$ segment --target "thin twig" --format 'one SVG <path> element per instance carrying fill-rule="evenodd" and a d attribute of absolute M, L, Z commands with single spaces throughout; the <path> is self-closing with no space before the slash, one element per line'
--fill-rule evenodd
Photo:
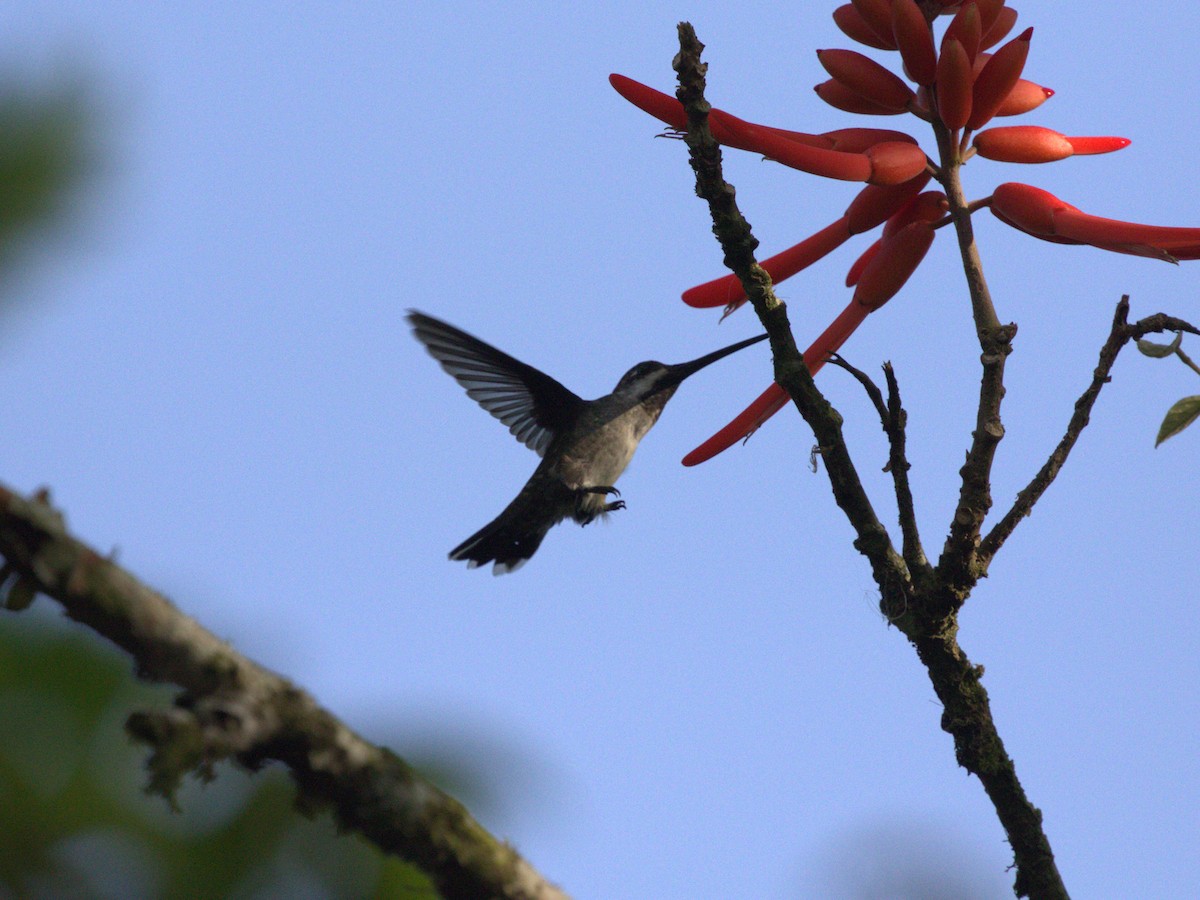
<path fill-rule="evenodd" d="M 978 555 L 979 563 L 984 570 L 1021 521 L 1026 517 L 1057 476 L 1085 427 L 1089 424 L 1091 412 L 1104 385 L 1110 381 L 1112 369 L 1121 350 L 1132 340 L 1139 339 L 1150 333 L 1178 331 L 1200 334 L 1196 327 L 1187 322 L 1161 313 L 1140 320 L 1132 325 L 1128 324 L 1129 300 L 1127 295 L 1121 298 L 1116 308 L 1110 333 L 1100 352 L 1091 382 L 1075 403 L 1074 410 L 1064 435 L 1045 463 L 1025 488 L 1020 491 L 1012 507 L 990 531 L 980 544 Z"/>
<path fill-rule="evenodd" d="M 877 411 L 889 445 L 889 460 L 884 470 L 892 475 L 903 542 L 902 553 L 911 576 L 930 586 L 933 573 L 923 550 L 916 519 L 914 502 L 908 477 L 911 466 L 906 457 L 906 425 L 907 415 L 901 404 L 898 383 L 891 362 L 884 362 L 883 369 L 888 387 L 888 396 L 886 402 L 880 389 L 868 375 L 855 367 L 838 354 L 830 354 L 829 362 L 844 369 L 859 381 Z"/>
<path fill-rule="evenodd" d="M 902 532 L 903 544 L 902 552 L 911 573 L 924 584 L 933 585 L 933 571 L 927 560 L 919 532 L 915 511 L 915 504 L 908 475 L 911 466 L 906 457 L 906 436 L 907 414 L 902 405 L 897 379 L 891 362 L 884 362 L 883 367 L 888 387 L 888 416 L 885 428 L 889 436 L 890 454 L 889 465 L 893 478 L 898 508 L 898 517 Z"/>
<path fill-rule="evenodd" d="M 879 415 L 883 429 L 887 433 L 889 422 L 889 412 L 881 390 L 866 373 L 854 366 L 837 353 L 830 353 L 828 357 L 829 363 L 843 369 L 855 378 L 863 388 Z"/>

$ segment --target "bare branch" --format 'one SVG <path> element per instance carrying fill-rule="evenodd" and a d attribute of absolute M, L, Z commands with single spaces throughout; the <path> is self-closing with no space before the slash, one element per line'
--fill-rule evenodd
<path fill-rule="evenodd" d="M 909 574 L 863 488 L 842 435 L 840 415 L 817 388 L 793 337 L 785 306 L 774 293 L 770 277 L 753 256 L 758 243 L 736 204 L 735 189 L 724 180 L 720 148 L 708 128 L 709 105 L 704 96 L 707 65 L 699 60 L 704 47 L 687 21 L 678 25 L 680 51 L 673 62 L 679 81 L 677 96 L 687 113 L 688 127 L 685 139 L 696 178 L 696 193 L 708 202 L 714 230 L 724 252 L 726 264 L 737 276 L 771 338 L 776 382 L 786 390 L 817 438 L 837 502 L 858 534 L 854 546 L 869 559 L 878 584 L 898 607 L 906 606 L 904 596 L 910 585 Z"/>
<path fill-rule="evenodd" d="M 1004 543 L 1012 534 L 1022 519 L 1026 517 L 1057 476 L 1082 432 L 1089 423 L 1091 412 L 1104 385 L 1110 381 L 1112 369 L 1120 352 L 1130 341 L 1139 339 L 1150 333 L 1185 331 L 1194 334 L 1200 334 L 1196 327 L 1187 322 L 1161 313 L 1143 319 L 1131 325 L 1127 322 L 1129 299 L 1127 294 L 1118 302 L 1109 336 L 1099 353 L 1099 359 L 1090 384 L 1078 399 L 1064 435 L 1046 462 L 1025 488 L 1020 491 L 1013 506 L 991 530 L 980 544 L 978 555 L 979 564 L 984 571 Z"/>
<path fill-rule="evenodd" d="M 405 762 L 387 750 L 365 741 L 298 687 L 244 657 L 124 569 L 71 536 L 44 492 L 29 500 L 0 485 L 0 554 L 11 577 L 60 602 L 69 615 L 132 654 L 140 678 L 177 684 L 185 690 L 172 709 L 137 713 L 127 723 L 131 734 L 152 746 L 150 788 L 168 797 L 189 770 L 206 774 L 214 763 L 228 757 L 253 769 L 272 759 L 287 765 L 299 792 L 298 803 L 307 809 L 330 807 L 341 826 L 360 833 L 384 850 L 426 870 L 443 897 L 469 899 L 483 897 L 559 900 L 566 897 L 511 848 L 488 833 L 459 802 L 419 777 Z"/>
<path fill-rule="evenodd" d="M 884 362 L 883 369 L 888 387 L 888 397 L 885 403 L 882 392 L 869 376 L 849 363 L 838 354 L 832 354 L 829 362 L 846 370 L 862 385 L 878 414 L 889 444 L 889 460 L 884 470 L 892 475 L 903 542 L 902 554 L 912 576 L 928 586 L 932 585 L 933 571 L 925 555 L 917 526 L 914 501 L 907 473 L 911 467 L 906 457 L 906 429 L 907 414 L 902 407 L 895 372 L 890 362 Z"/>

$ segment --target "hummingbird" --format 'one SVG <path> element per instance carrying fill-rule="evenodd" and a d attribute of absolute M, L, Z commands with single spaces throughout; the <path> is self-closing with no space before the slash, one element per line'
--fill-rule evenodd
<path fill-rule="evenodd" d="M 450 560 L 466 561 L 471 569 L 492 562 L 495 575 L 514 571 L 533 556 L 551 527 L 570 517 L 582 526 L 625 505 L 614 485 L 631 460 L 640 441 L 652 427 L 683 380 L 717 360 L 768 337 L 763 333 L 685 363 L 670 366 L 656 361 L 640 362 L 623 375 L 611 394 L 587 402 L 549 376 L 449 324 L 412 309 L 407 316 L 416 337 L 440 364 L 484 409 L 505 424 L 517 440 L 541 456 L 541 463 L 514 500 L 492 521 L 449 552 Z"/>

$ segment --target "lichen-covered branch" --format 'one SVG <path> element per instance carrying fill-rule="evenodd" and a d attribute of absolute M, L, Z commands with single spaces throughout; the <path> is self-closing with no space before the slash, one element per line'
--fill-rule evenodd
<path fill-rule="evenodd" d="M 135 713 L 126 726 L 133 736 L 151 746 L 151 789 L 169 797 L 187 772 L 208 773 L 214 763 L 229 758 L 253 769 L 272 759 L 288 767 L 299 792 L 298 805 L 307 810 L 330 808 L 341 826 L 360 833 L 381 848 L 425 870 L 443 897 L 467 900 L 483 897 L 558 900 L 567 896 L 537 873 L 515 850 L 487 832 L 460 803 L 420 777 L 400 758 L 360 737 L 298 687 L 244 657 L 123 568 L 71 536 L 44 493 L 28 499 L 0 485 L 0 588 L 7 586 L 11 609 L 38 592 L 59 601 L 69 617 L 85 624 L 132 655 L 140 678 L 177 684 L 184 690 L 173 708 Z"/>
<path fill-rule="evenodd" d="M 703 47 L 690 23 L 682 22 L 678 27 L 680 50 L 673 63 L 679 82 L 677 96 L 687 113 L 688 127 L 685 139 L 696 178 L 696 193 L 709 204 L 714 230 L 723 250 L 726 264 L 737 276 L 770 337 L 775 363 L 775 379 L 793 400 L 803 418 L 813 430 L 829 475 L 836 502 L 845 512 L 857 535 L 854 546 L 869 559 L 878 584 L 889 584 L 889 593 L 900 607 L 911 581 L 905 565 L 873 508 L 859 478 L 842 435 L 842 418 L 818 389 L 796 345 L 784 305 L 773 292 L 770 276 L 758 264 L 753 253 L 758 244 L 736 203 L 734 189 L 723 177 L 720 146 L 713 138 L 707 122 L 710 106 L 704 98 L 706 65 L 700 59 Z"/>
<path fill-rule="evenodd" d="M 771 338 L 777 379 L 816 434 L 837 501 L 857 533 L 855 547 L 867 556 L 881 594 L 880 609 L 912 642 L 944 707 L 942 728 L 953 736 L 958 763 L 981 780 L 1013 847 L 1017 895 L 1059 899 L 1067 896 L 1037 810 L 1026 796 L 994 723 L 979 667 L 973 665 L 957 643 L 958 611 L 982 571 L 977 558 L 979 534 L 990 505 L 990 472 L 995 450 L 1003 432 L 999 417 L 1004 365 L 1016 327 L 999 325 L 987 290 L 956 171 L 938 173 L 945 184 L 961 246 L 984 359 L 976 430 L 964 469 L 958 509 L 937 570 L 930 568 L 920 548 L 906 475 L 903 443 L 892 442 L 892 461 L 900 472 L 895 484 L 905 523 L 905 558 L 899 556 L 874 512 L 855 470 L 841 432 L 841 418 L 816 387 L 794 343 L 783 304 L 772 293 L 769 276 L 754 261 L 755 239 L 736 205 L 733 188 L 722 178 L 720 150 L 706 124 L 710 107 L 704 99 L 706 66 L 699 61 L 703 46 L 688 23 L 679 24 L 680 52 L 673 63 L 680 79 L 677 95 L 687 114 L 687 140 L 699 196 L 707 200 L 727 264 L 738 277 Z M 889 404 L 873 396 L 887 427 L 903 433 L 903 412 L 893 374 L 889 373 Z M 944 146 L 942 160 L 956 158 Z"/>

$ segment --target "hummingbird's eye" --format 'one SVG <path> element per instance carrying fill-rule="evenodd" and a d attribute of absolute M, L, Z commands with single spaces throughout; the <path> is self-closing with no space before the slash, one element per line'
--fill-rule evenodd
<path fill-rule="evenodd" d="M 638 364 L 631 369 L 620 379 L 619 386 L 632 385 L 644 379 L 648 376 L 663 368 L 662 364 L 652 361 L 647 361 Z"/>

